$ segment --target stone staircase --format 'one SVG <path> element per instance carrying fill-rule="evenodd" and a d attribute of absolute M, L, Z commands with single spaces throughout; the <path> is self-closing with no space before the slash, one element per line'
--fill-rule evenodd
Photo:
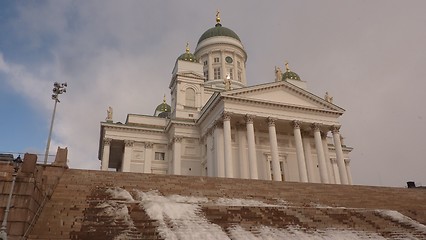
<path fill-rule="evenodd" d="M 164 239 L 173 234 L 178 239 L 188 233 L 203 237 L 203 229 L 210 234 L 206 239 L 223 239 L 223 236 L 233 239 L 245 239 L 236 237 L 238 228 L 259 237 L 265 229 L 291 229 L 296 228 L 300 231 L 317 234 L 328 229 L 357 232 L 373 233 L 386 239 L 426 239 L 426 191 L 422 189 L 413 189 L 360 186 L 351 186 L 268 181 L 145 174 L 111 172 L 68 169 L 62 176 L 50 200 L 45 206 L 28 239 Z M 155 210 L 160 206 L 164 207 L 162 215 L 155 219 Z M 196 214 L 192 217 L 178 216 L 177 210 L 188 211 L 189 216 Z"/>

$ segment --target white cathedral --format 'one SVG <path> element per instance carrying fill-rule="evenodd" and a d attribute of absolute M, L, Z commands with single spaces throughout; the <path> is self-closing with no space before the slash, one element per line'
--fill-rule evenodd
<path fill-rule="evenodd" d="M 169 86 L 171 93 L 171 106 L 164 101 L 156 108 L 153 116 L 136 114 L 128 114 L 125 123 L 113 122 L 111 107 L 105 122 L 101 122 L 99 150 L 98 156 L 101 163 L 101 169 L 130 172 L 236 178 L 342 184 L 352 184 L 349 154 L 353 148 L 344 145 L 341 140 L 339 118 L 345 110 L 334 104 L 328 94 L 322 98 L 308 91 L 306 83 L 286 65 L 284 73 L 277 67 L 275 81 L 248 87 L 246 77 L 246 66 L 247 54 L 238 35 L 229 28 L 223 27 L 217 14 L 216 25 L 203 33 L 200 38 L 193 55 L 187 46 L 186 51 L 176 61 Z"/>

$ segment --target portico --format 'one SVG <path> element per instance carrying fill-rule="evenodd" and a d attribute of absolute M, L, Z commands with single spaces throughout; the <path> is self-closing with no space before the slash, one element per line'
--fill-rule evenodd
<path fill-rule="evenodd" d="M 222 111 L 210 127 L 205 130 L 203 138 L 207 147 L 207 163 L 212 162 L 211 157 L 216 155 L 217 163 L 217 174 L 209 170 L 212 164 L 207 166 L 207 171 L 211 176 L 226 177 L 232 177 L 281 181 L 293 181 L 327 183 L 340 183 L 335 180 L 335 174 L 332 167 L 333 163 L 329 153 L 330 149 L 327 142 L 328 131 L 334 130 L 333 138 L 338 137 L 340 143 L 340 137 L 337 132 L 340 126 L 332 125 L 316 122 L 310 122 L 285 118 L 277 118 L 276 116 L 245 114 L 238 112 Z M 342 146 L 336 148 L 336 162 L 345 161 Z M 339 179 L 348 179 L 346 168 L 343 164 L 344 171 L 340 171 L 342 165 L 338 165 L 339 173 Z M 297 174 L 293 172 L 286 176 L 284 167 L 297 166 Z M 350 184 L 343 180 L 342 184 Z M 214 140 L 214 144 L 209 143 Z M 265 165 L 266 160 L 269 164 Z"/>

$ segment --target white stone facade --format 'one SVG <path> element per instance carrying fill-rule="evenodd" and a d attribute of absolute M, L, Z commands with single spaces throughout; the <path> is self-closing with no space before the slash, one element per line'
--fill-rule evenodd
<path fill-rule="evenodd" d="M 101 123 L 99 155 L 102 170 L 111 170 L 131 172 L 256 179 L 279 181 L 293 181 L 323 183 L 352 184 L 349 154 L 352 148 L 342 145 L 339 131 L 340 125 L 338 119 L 345 112 L 342 108 L 309 92 L 304 81 L 291 79 L 276 81 L 272 79 L 266 83 L 254 86 L 247 86 L 245 65 L 247 56 L 241 41 L 228 36 L 213 36 L 199 42 L 195 51 L 198 62 L 177 60 L 172 75 L 169 87 L 171 91 L 171 111 L 168 118 L 133 114 L 128 114 L 125 124 L 108 121 Z M 230 88 L 225 86 L 225 77 L 230 81 Z M 215 72 L 215 68 L 220 70 L 220 76 Z"/>

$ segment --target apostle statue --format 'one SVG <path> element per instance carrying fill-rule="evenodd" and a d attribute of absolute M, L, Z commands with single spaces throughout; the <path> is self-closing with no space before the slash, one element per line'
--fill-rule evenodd
<path fill-rule="evenodd" d="M 106 121 L 108 122 L 112 122 L 113 120 L 112 121 L 113 115 L 113 110 L 111 106 L 109 106 L 107 110 L 107 114 Z"/>
<path fill-rule="evenodd" d="M 275 81 L 277 82 L 282 80 L 282 69 L 281 71 L 280 67 L 276 67 L 275 65 L 275 77 L 276 75 Z"/>
<path fill-rule="evenodd" d="M 230 76 L 231 75 L 227 74 L 225 79 L 224 80 L 225 89 L 226 91 L 231 90 L 231 83 Z"/>
<path fill-rule="evenodd" d="M 324 100 L 330 103 L 334 102 L 333 101 L 333 97 L 330 96 L 328 92 L 326 92 L 325 95 L 324 99 L 326 99 Z"/>

